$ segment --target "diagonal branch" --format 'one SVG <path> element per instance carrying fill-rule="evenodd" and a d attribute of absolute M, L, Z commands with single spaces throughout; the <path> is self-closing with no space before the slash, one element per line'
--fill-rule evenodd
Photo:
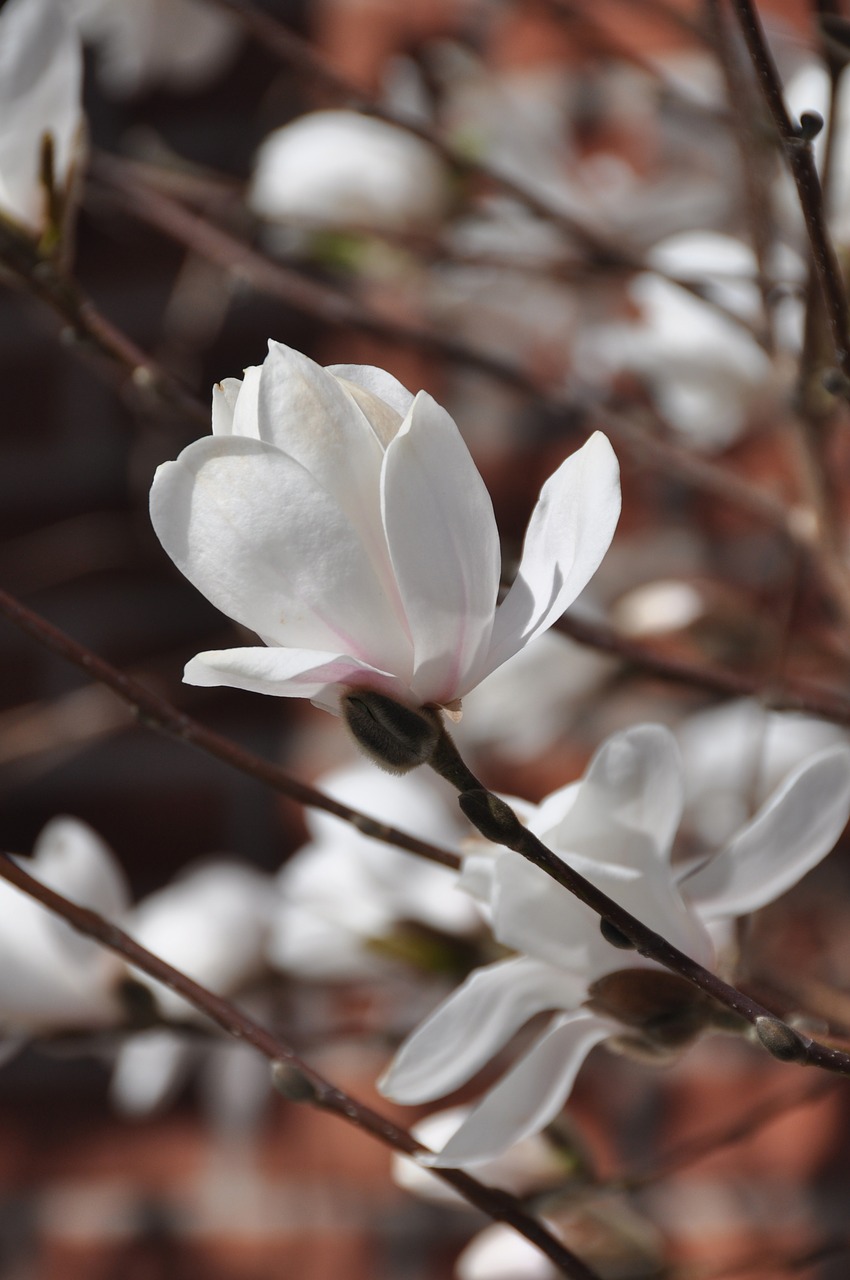
<path fill-rule="evenodd" d="M 124 701 L 141 724 L 195 747 L 305 805 L 318 808 L 348 822 L 363 834 L 453 869 L 461 867 L 458 855 L 371 818 L 306 784 L 279 767 L 249 752 L 180 711 L 166 699 L 131 676 L 120 671 L 6 592 L 0 589 L 0 613 L 57 655 L 78 667 L 89 677 L 109 687 Z"/>
<path fill-rule="evenodd" d="M 300 1098 L 353 1124 L 395 1151 L 412 1157 L 429 1149 L 384 1116 L 340 1090 L 302 1060 L 288 1043 L 273 1035 L 230 1002 L 219 997 L 141 946 L 119 927 L 93 911 L 73 903 L 32 877 L 5 853 L 0 853 L 0 876 L 70 924 L 78 932 L 98 942 L 150 976 L 167 985 L 220 1026 L 226 1033 L 251 1045 L 278 1067 L 288 1069 L 301 1088 Z M 517 1199 L 504 1191 L 484 1185 L 461 1170 L 440 1170 L 433 1172 L 477 1208 L 495 1220 L 507 1223 L 543 1252 L 563 1274 L 575 1280 L 598 1280 L 598 1276 L 543 1226 L 525 1212 Z"/>

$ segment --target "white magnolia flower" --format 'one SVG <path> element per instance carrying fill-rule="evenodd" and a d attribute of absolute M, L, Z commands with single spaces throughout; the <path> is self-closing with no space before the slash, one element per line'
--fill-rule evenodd
<path fill-rule="evenodd" d="M 77 34 L 69 23 L 61 0 L 9 0 L 0 13 L 0 214 L 39 235 L 45 228 L 47 217 L 47 195 L 42 178 L 42 160 L 45 138 L 52 143 L 53 182 L 58 193 L 67 188 L 82 129 L 82 52 Z"/>
<path fill-rule="evenodd" d="M 213 76 L 232 58 L 240 43 L 240 27 L 230 16 L 201 0 L 65 0 L 85 39 L 97 46 L 99 80 L 106 89 L 117 96 L 129 96 L 160 83 L 174 89 L 194 90 Z"/>
<path fill-rule="evenodd" d="M 531 518 L 517 579 L 497 608 L 501 564 L 498 535 L 489 494 L 452 419 L 425 391 L 414 396 L 386 372 L 369 366 L 322 367 L 282 345 L 272 343 L 264 365 L 246 370 L 244 381 L 229 379 L 213 390 L 213 436 L 194 443 L 158 470 L 151 493 L 151 514 L 156 533 L 179 569 L 221 610 L 258 634 L 266 645 L 201 654 L 189 662 L 184 677 L 189 683 L 243 688 L 281 696 L 302 696 L 336 712 L 342 694 L 354 687 L 369 689 L 414 705 L 452 705 L 566 610 L 596 570 L 613 536 L 620 505 L 617 462 L 607 439 L 598 432 L 548 479 Z"/>
<path fill-rule="evenodd" d="M 25 1036 L 58 1029 L 104 1026 L 119 1022 L 123 1013 L 117 987 L 129 972 L 116 955 L 82 936 L 50 911 L 5 881 L 0 881 L 0 1028 L 6 1033 Z M 67 816 L 50 820 L 37 839 L 31 859 L 21 859 L 21 865 L 38 880 L 78 904 L 114 919 L 125 911 L 129 898 L 128 886 L 112 852 L 86 824 Z"/>
<path fill-rule="evenodd" d="M 263 971 L 266 938 L 274 897 L 268 876 L 251 866 L 221 860 L 196 866 L 136 905 L 125 921 L 126 931 L 141 945 L 217 994 L 228 996 Z M 194 1008 L 180 996 L 149 976 L 140 973 L 137 978 L 154 992 L 158 1006 L 166 1017 L 181 1019 L 196 1016 Z"/>
<path fill-rule="evenodd" d="M 319 810 L 307 810 L 306 817 L 312 840 L 285 864 L 277 879 L 281 896 L 269 944 L 269 958 L 275 966 L 311 978 L 348 980 L 373 973 L 381 961 L 370 943 L 390 936 L 400 921 L 416 921 L 449 934 L 470 932 L 482 918 L 466 894 L 458 892 L 456 876 L 449 870 L 360 834 L 353 826 Z M 441 784 L 430 775 L 421 771 L 391 780 L 369 764 L 359 762 L 318 779 L 321 790 L 387 824 L 400 827 L 451 850 L 458 845 L 466 830 L 449 810 L 438 790 Z"/>
<path fill-rule="evenodd" d="M 692 1001 L 692 988 L 633 953 L 617 949 L 603 937 L 596 914 L 518 855 L 503 850 L 472 855 L 465 862 L 464 879 L 468 890 L 490 906 L 495 937 L 521 954 L 475 971 L 404 1043 L 381 1086 L 384 1093 L 402 1103 L 419 1103 L 444 1096 L 475 1075 L 534 1014 L 560 1009 L 546 1029 L 475 1109 L 433 1162 L 440 1166 L 477 1164 L 549 1123 L 563 1106 L 584 1058 L 600 1041 L 651 1029 L 631 1017 L 628 996 L 638 982 L 660 983 L 665 994 Z M 821 752 L 798 767 L 749 823 L 712 857 L 686 867 L 670 864 L 671 847 L 681 818 L 684 791 L 680 760 L 672 735 L 660 726 L 644 725 L 612 737 L 601 747 L 581 781 L 552 794 L 538 807 L 524 805 L 520 812 L 530 829 L 568 863 L 644 923 L 705 967 L 716 966 L 715 938 L 732 919 L 760 908 L 786 891 L 823 858 L 842 831 L 850 810 L 850 749 L 840 746 Z M 696 1024 L 675 1044 L 685 1043 L 700 1027 Z M 685 1003 L 678 1012 L 684 1016 L 693 1006 Z M 613 1006 L 619 984 L 621 1004 Z"/>
<path fill-rule="evenodd" d="M 449 182 L 446 168 L 432 147 L 414 135 L 384 121 L 345 110 L 326 110 L 303 116 L 271 133 L 258 150 L 248 201 L 255 213 L 264 219 L 321 228 L 356 228 L 405 232 L 420 231 L 437 225 L 448 208 Z"/>
<path fill-rule="evenodd" d="M 635 322 L 602 324 L 580 341 L 576 365 L 594 367 L 597 375 L 606 377 L 619 370 L 630 370 L 645 377 L 652 387 L 659 410 L 672 427 L 705 449 L 722 449 L 739 437 L 755 407 L 764 405 L 766 395 L 773 393 L 777 372 L 770 357 L 745 327 L 661 276 L 644 271 L 630 282 L 627 292 L 639 316 Z M 714 299 L 746 323 L 759 323 L 761 307 L 755 255 L 747 245 L 729 236 L 704 231 L 679 234 L 656 244 L 646 258 L 652 269 L 709 285 Z M 798 325 L 787 307 L 778 318 L 783 343 L 795 345 Z M 803 267 L 796 255 L 786 253 L 776 265 L 783 279 L 796 279 Z M 788 307 L 797 312 L 797 304 L 789 301 Z"/>

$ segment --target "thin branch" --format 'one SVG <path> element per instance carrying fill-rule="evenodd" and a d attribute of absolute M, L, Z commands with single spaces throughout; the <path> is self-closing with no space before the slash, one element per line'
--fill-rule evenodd
<path fill-rule="evenodd" d="M 784 99 L 779 74 L 765 38 L 763 28 L 752 0 L 731 0 L 763 95 L 777 131 L 786 160 L 797 188 L 815 269 L 822 293 L 838 366 L 846 378 L 850 380 L 850 345 L 848 341 L 848 300 L 839 263 L 828 232 L 822 191 L 810 142 L 805 139 L 789 115 Z"/>
<path fill-rule="evenodd" d="M 390 1120 L 336 1087 L 301 1059 L 289 1044 L 265 1029 L 230 1002 L 217 996 L 140 945 L 120 928 L 88 908 L 77 905 L 33 878 L 5 853 L 0 853 L 0 876 L 70 924 L 79 933 L 93 939 L 178 994 L 220 1026 L 229 1035 L 251 1045 L 274 1064 L 286 1064 L 304 1090 L 300 1098 L 351 1123 L 394 1150 L 412 1157 L 430 1150 Z M 542 1225 L 527 1214 L 514 1196 L 483 1184 L 461 1170 L 434 1170 L 434 1174 L 491 1218 L 510 1225 L 545 1254 L 563 1274 L 575 1280 L 600 1280 L 593 1272 Z"/>
<path fill-rule="evenodd" d="M 523 825 L 508 804 L 487 790 L 464 763 L 444 726 L 428 764 L 459 791 L 459 801 L 464 814 L 487 840 L 518 853 L 589 907 L 608 927 L 621 936 L 623 943 L 678 975 L 751 1026 L 766 1049 L 777 1059 L 850 1076 L 850 1054 L 803 1036 L 760 1003 L 729 984 L 685 954 L 639 920 L 558 856 Z"/>
<path fill-rule="evenodd" d="M 133 390 L 137 395 L 146 393 L 173 407 L 190 420 L 207 428 L 209 421 L 209 409 L 175 378 L 107 319 L 73 278 L 63 272 L 55 262 L 40 254 L 38 244 L 0 218 L 0 262 L 41 301 L 47 304 L 67 324 L 67 333 L 75 341 L 106 360 L 122 386 Z"/>
<path fill-rule="evenodd" d="M 567 613 L 553 626 L 578 643 L 615 656 L 647 674 L 665 681 L 699 689 L 726 697 L 757 698 L 766 709 L 776 711 L 796 711 L 819 717 L 835 723 L 850 726 L 850 700 L 838 693 L 827 693 L 795 683 L 785 684 L 780 688 L 766 688 L 763 676 L 751 676 L 658 653 L 646 645 L 618 634 L 611 627 Z"/>
<path fill-rule="evenodd" d="M 455 870 L 459 869 L 461 861 L 458 855 L 371 818 L 306 784 L 280 768 L 240 747 L 227 738 L 212 731 L 179 710 L 165 698 L 116 668 L 43 618 L 7 592 L 0 590 L 0 613 L 54 653 L 78 667 L 90 678 L 108 686 L 124 701 L 141 724 L 200 749 L 247 775 L 302 804 L 321 809 L 349 823 L 364 834 Z"/>
<path fill-rule="evenodd" d="M 586 430 L 600 425 L 639 462 L 648 463 L 689 485 L 725 501 L 811 550 L 810 543 L 788 506 L 722 468 L 669 441 L 648 434 L 622 414 L 591 401 L 583 401 L 540 386 L 532 376 L 513 363 L 449 337 L 435 329 L 389 319 L 334 286 L 312 280 L 268 258 L 136 177 L 130 165 L 100 156 L 92 167 L 95 175 L 117 195 L 130 215 L 140 217 L 183 245 L 209 258 L 253 287 L 331 325 L 351 325 L 391 343 L 409 345 L 454 363 L 479 370 L 551 411 L 588 424 Z"/>

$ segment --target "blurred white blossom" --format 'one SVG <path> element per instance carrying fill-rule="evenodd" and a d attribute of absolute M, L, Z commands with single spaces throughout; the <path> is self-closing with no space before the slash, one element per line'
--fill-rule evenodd
<path fill-rule="evenodd" d="M 311 978 L 349 980 L 373 973 L 380 964 L 380 952 L 369 945 L 388 938 L 401 921 L 415 921 L 449 934 L 470 932 L 482 918 L 466 894 L 457 891 L 457 873 L 360 834 L 352 825 L 319 810 L 308 810 L 306 816 L 312 839 L 285 864 L 278 878 L 280 899 L 269 944 L 269 959 L 274 966 Z M 369 764 L 358 763 L 319 778 L 318 786 L 336 799 L 352 805 L 381 822 L 414 832 L 421 838 L 453 851 L 467 830 L 449 810 L 436 779 L 421 771 L 392 780 Z"/>
<path fill-rule="evenodd" d="M 5 881 L 0 881 L 0 1026 L 4 1034 L 23 1037 L 58 1030 L 107 1026 L 121 1021 L 123 1008 L 117 991 L 122 980 L 130 975 L 123 962 L 112 952 L 76 932 L 69 924 Z M 110 849 L 85 823 L 70 817 L 56 817 L 47 824 L 38 837 L 31 858 L 20 860 L 25 870 L 48 887 L 79 904 L 115 920 L 128 906 L 129 891 L 122 871 Z"/>
<path fill-rule="evenodd" d="M 52 185 L 60 197 L 66 192 L 81 142 L 83 119 L 81 99 L 82 85 L 82 51 L 77 33 L 69 22 L 61 0 L 8 0 L 0 13 L 0 215 L 39 235 L 46 229 L 49 214 L 43 167 L 45 142 L 51 147 Z"/>
<path fill-rule="evenodd" d="M 95 45 L 98 53 L 98 77 L 105 89 L 116 96 L 130 96 L 154 86 L 190 91 L 200 87 L 215 75 L 231 60 L 241 41 L 240 25 L 231 17 L 203 0 L 67 0 L 67 6 L 76 20 L 85 40 Z"/>
<path fill-rule="evenodd" d="M 709 846 L 727 839 L 793 770 L 817 752 L 848 741 L 847 731 L 817 718 L 793 712 L 770 712 L 753 699 L 739 699 L 689 715 L 675 730 L 682 757 L 686 782 L 685 818 L 695 835 Z"/>
<path fill-rule="evenodd" d="M 490 909 L 495 937 L 519 955 L 477 970 L 405 1041 L 381 1085 L 387 1096 L 412 1105 L 444 1096 L 474 1076 L 534 1014 L 562 1010 L 476 1107 L 432 1163 L 444 1167 L 483 1162 L 549 1123 L 562 1108 L 585 1056 L 601 1041 L 625 1036 L 650 1050 L 680 1048 L 700 1030 L 693 988 L 649 961 L 613 946 L 604 937 L 595 913 L 537 868 L 513 852 L 487 847 L 465 858 L 463 881 L 469 891 Z M 642 725 L 612 737 L 599 749 L 582 780 L 550 795 L 540 806 L 519 803 L 520 817 L 554 852 L 641 921 L 705 967 L 717 965 L 716 942 L 725 938 L 730 920 L 759 908 L 789 889 L 831 849 L 850 813 L 850 748 L 829 748 L 799 765 L 750 822 L 713 856 L 682 867 L 670 862 L 684 801 L 682 768 L 673 736 L 659 725 Z M 663 999 L 662 1012 L 677 1019 L 664 1018 L 665 1040 L 655 1041 L 659 1028 L 645 1018 L 632 1017 L 630 1000 L 641 985 Z"/>
<path fill-rule="evenodd" d="M 381 120 L 345 110 L 326 110 L 303 116 L 271 133 L 258 150 L 248 201 L 255 214 L 268 221 L 316 229 L 345 229 L 405 232 L 421 232 L 437 226 L 448 208 L 449 184 L 446 168 L 432 147 L 409 132 Z"/>
<path fill-rule="evenodd" d="M 597 432 L 548 479 L 531 518 L 517 579 L 497 608 L 501 563 L 498 534 L 488 493 L 453 420 L 425 391 L 414 396 L 386 372 L 369 366 L 322 367 L 281 344 L 272 343 L 264 365 L 246 370 L 244 381 L 229 379 L 213 390 L 213 436 L 190 445 L 176 461 L 159 467 L 150 496 L 154 529 L 176 565 L 218 608 L 259 635 L 266 645 L 200 654 L 187 664 L 185 680 L 200 685 L 225 685 L 283 696 L 303 696 L 335 712 L 342 694 L 364 687 L 413 705 L 457 706 L 459 699 L 561 615 L 597 569 L 614 534 L 620 503 L 617 461 L 606 438 Z"/>

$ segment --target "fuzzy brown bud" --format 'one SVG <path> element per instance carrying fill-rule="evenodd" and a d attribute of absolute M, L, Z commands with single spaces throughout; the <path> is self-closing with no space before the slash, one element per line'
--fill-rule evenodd
<path fill-rule="evenodd" d="M 394 774 L 402 774 L 427 762 L 433 753 L 441 731 L 438 713 L 428 709 L 414 709 L 376 691 L 357 689 L 342 697 L 341 708 L 343 717 L 358 745 L 380 767 Z"/>

